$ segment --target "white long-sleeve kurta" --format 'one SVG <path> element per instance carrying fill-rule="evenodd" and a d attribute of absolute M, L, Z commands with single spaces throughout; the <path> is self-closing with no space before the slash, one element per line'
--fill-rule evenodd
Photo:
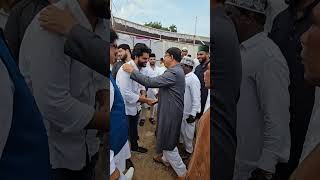
<path fill-rule="evenodd" d="M 300 160 L 301 163 L 312 151 L 320 142 L 320 130 L 319 132 L 320 124 L 320 120 L 319 122 L 320 116 L 320 89 L 318 86 L 316 89 L 315 97 L 315 101 L 314 105 L 313 110 L 308 128 L 307 134 L 306 135 L 303 149 L 302 154 Z"/>
<path fill-rule="evenodd" d="M 272 172 L 275 172 L 275 167 L 278 162 L 286 162 L 289 157 L 290 144 L 289 123 L 290 116 L 289 109 L 289 94 L 288 90 L 289 82 L 289 72 L 286 61 L 278 47 L 268 38 L 266 33 L 259 33 L 241 44 L 240 49 L 241 53 L 243 70 L 240 99 L 238 103 L 237 126 L 237 137 L 238 141 L 236 157 L 235 173 L 234 180 L 247 180 L 253 170 L 259 168 Z"/>
<path fill-rule="evenodd" d="M 184 98 L 184 114 L 183 119 L 186 119 L 191 115 L 195 117 L 197 113 L 199 113 L 201 110 L 201 93 L 200 88 L 201 88 L 199 79 L 198 78 L 193 72 L 187 73 L 185 78 L 186 84 Z"/>
<path fill-rule="evenodd" d="M 48 135 L 50 152 L 50 160 L 53 168 L 65 168 L 73 170 L 81 170 L 86 164 L 87 152 L 90 158 L 98 152 L 100 141 L 96 136 L 97 130 L 86 130 L 85 128 L 93 118 L 96 93 L 98 90 L 108 88 L 108 80 L 81 63 L 69 57 L 64 54 L 64 37 L 44 30 L 40 25 L 37 15 L 27 29 L 21 45 L 20 54 L 20 69 L 28 85 L 32 91 L 39 108 L 43 116 Z M 60 8 L 68 8 L 81 25 L 92 31 L 92 27 L 80 6 L 78 0 L 61 0 L 56 5 Z M 94 32 L 103 39 L 107 39 L 107 25 L 104 20 L 99 20 Z"/>
<path fill-rule="evenodd" d="M 117 74 L 116 82 L 119 88 L 124 101 L 124 103 L 126 107 L 126 115 L 135 116 L 141 109 L 141 105 L 139 101 L 140 93 L 141 90 L 145 90 L 145 87 L 135 81 L 131 79 L 130 78 L 130 74 L 124 71 L 121 66 Z M 136 70 L 138 70 L 138 68 L 136 64 L 135 64 L 133 60 L 130 61 L 126 63 L 133 65 Z"/>
<path fill-rule="evenodd" d="M 200 92 L 201 87 L 200 82 L 197 76 L 192 72 L 186 74 L 185 78 L 186 86 L 185 84 L 184 105 L 184 111 L 183 118 L 181 126 L 181 137 L 185 146 L 186 151 L 190 153 L 194 152 L 193 151 L 193 143 L 195 128 L 195 122 L 191 123 L 186 122 L 186 120 L 191 114 L 194 118 L 201 110 L 201 90 Z"/>
<path fill-rule="evenodd" d="M 148 67 L 144 68 L 144 74 L 150 77 L 156 77 L 160 75 L 161 75 L 161 71 L 157 65 L 154 69 L 150 66 L 146 66 Z M 147 93 L 147 97 L 149 98 L 156 99 L 156 94 L 158 93 L 159 89 L 157 88 L 148 88 Z M 148 108 L 148 105 L 147 106 Z"/>

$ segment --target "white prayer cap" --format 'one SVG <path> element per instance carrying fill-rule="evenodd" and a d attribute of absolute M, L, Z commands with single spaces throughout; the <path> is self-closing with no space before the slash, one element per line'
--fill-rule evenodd
<path fill-rule="evenodd" d="M 249 10 L 250 11 L 256 12 L 258 13 L 265 14 L 266 12 L 265 10 L 267 6 L 267 0 L 226 0 L 225 4 L 233 5 L 234 6 Z"/>
<path fill-rule="evenodd" d="M 194 67 L 195 63 L 196 62 L 192 61 L 194 60 L 189 57 L 185 56 L 185 58 L 184 56 L 181 62 L 181 64 L 184 64 L 189 66 Z"/>

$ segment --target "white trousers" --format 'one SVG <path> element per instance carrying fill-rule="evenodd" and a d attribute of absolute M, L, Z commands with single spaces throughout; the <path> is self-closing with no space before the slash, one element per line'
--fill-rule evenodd
<path fill-rule="evenodd" d="M 139 120 L 144 119 L 146 120 L 147 116 L 147 113 L 149 106 L 148 106 L 144 104 L 142 106 Z M 157 111 L 157 104 L 154 104 L 156 105 L 150 107 L 150 118 L 155 118 L 155 114 Z"/>
<path fill-rule="evenodd" d="M 183 143 L 185 148 L 188 153 L 192 153 L 193 151 L 193 143 L 195 131 L 195 122 L 193 123 L 187 123 L 186 119 L 183 119 L 181 124 L 180 141 L 182 143 Z"/>
<path fill-rule="evenodd" d="M 176 147 L 171 151 L 163 151 L 162 161 L 169 162 L 172 167 L 178 176 L 182 177 L 186 175 L 187 171 L 186 166 L 183 162 L 181 156 L 180 158 L 179 152 L 177 147 Z"/>
<path fill-rule="evenodd" d="M 114 155 L 114 162 L 116 166 L 119 170 L 120 172 L 124 172 L 126 168 L 126 160 L 131 158 L 131 152 L 128 140 L 126 143 L 120 151 L 115 157 Z"/>

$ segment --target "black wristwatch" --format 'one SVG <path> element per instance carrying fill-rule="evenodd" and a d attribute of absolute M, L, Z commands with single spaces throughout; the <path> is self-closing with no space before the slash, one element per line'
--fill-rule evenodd
<path fill-rule="evenodd" d="M 251 178 L 248 179 L 250 180 L 273 180 L 274 176 L 274 174 L 272 173 L 259 168 L 255 169 L 251 174 Z"/>
<path fill-rule="evenodd" d="M 186 120 L 188 124 L 189 123 L 190 125 L 190 123 L 194 123 L 195 121 L 196 120 L 194 116 L 190 115 L 189 116 Z"/>

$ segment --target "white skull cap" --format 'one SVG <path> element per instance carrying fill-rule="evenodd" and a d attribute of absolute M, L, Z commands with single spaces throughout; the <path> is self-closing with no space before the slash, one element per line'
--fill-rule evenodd
<path fill-rule="evenodd" d="M 265 10 L 267 6 L 267 0 L 226 0 L 225 4 L 233 5 L 234 6 L 249 10 L 250 11 L 256 12 L 258 13 L 265 14 L 266 12 Z"/>

